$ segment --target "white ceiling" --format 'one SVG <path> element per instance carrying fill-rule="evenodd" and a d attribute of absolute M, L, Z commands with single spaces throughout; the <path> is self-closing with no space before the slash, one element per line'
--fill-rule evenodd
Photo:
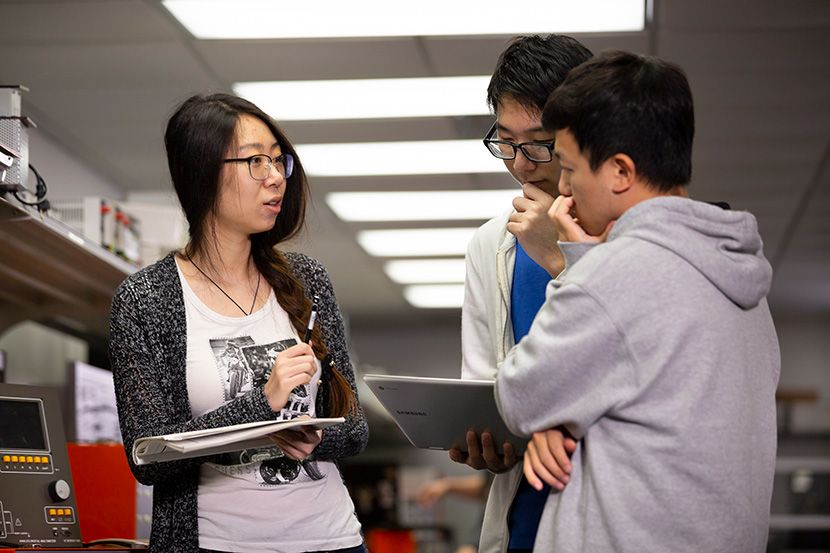
<path fill-rule="evenodd" d="M 509 37 L 419 38 L 313 40 L 202 41 L 194 39 L 154 0 L 0 0 L 0 84 L 25 84 L 24 111 L 35 119 L 40 128 L 125 192 L 170 190 L 161 140 L 165 121 L 177 103 L 194 92 L 228 91 L 234 81 L 469 75 L 488 74 Z M 700 199 L 729 201 L 735 209 L 748 209 L 758 216 L 767 254 L 777 269 L 771 303 L 781 311 L 830 310 L 830 0 L 739 1 L 654 0 L 654 18 L 646 32 L 628 35 L 585 35 L 578 37 L 593 50 L 620 48 L 659 55 L 685 67 L 695 96 L 697 119 L 692 195 Z M 313 178 L 313 203 L 305 236 L 297 246 L 322 260 L 331 273 L 342 305 L 354 321 L 379 321 L 404 317 L 420 320 L 457 316 L 457 311 L 429 314 L 407 306 L 399 287 L 382 274 L 382 261 L 368 257 L 354 241 L 357 230 L 392 225 L 343 223 L 322 202 L 326 191 L 337 190 L 500 188 L 512 185 L 507 175 L 488 175 L 348 178 Z M 491 122 L 487 116 L 407 120 L 294 122 L 283 124 L 294 143 L 471 138 L 481 138 Z M 531 17 L 532 3 L 510 4 L 509 9 L 527 8 Z M 44 175 L 54 188 L 61 186 L 57 177 Z"/>

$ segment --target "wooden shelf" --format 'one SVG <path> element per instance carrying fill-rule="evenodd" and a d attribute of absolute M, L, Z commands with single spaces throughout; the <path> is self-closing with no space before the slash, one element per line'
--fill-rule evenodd
<path fill-rule="evenodd" d="M 771 514 L 769 524 L 770 530 L 777 531 L 805 530 L 816 531 L 826 531 L 830 530 L 830 516 L 819 514 Z"/>
<path fill-rule="evenodd" d="M 0 332 L 21 321 L 32 320 L 48 323 L 73 330 L 80 335 L 106 336 L 108 330 L 108 316 L 113 293 L 122 280 L 137 268 L 82 236 L 61 222 L 11 200 L 0 197 Z"/>

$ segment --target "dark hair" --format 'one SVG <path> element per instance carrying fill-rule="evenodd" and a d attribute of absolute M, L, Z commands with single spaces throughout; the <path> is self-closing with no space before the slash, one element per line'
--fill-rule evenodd
<path fill-rule="evenodd" d="M 236 96 L 225 94 L 213 94 L 208 96 L 196 95 L 188 98 L 169 119 L 165 135 L 165 144 L 171 178 L 180 203 L 188 221 L 190 240 L 184 251 L 189 256 L 198 253 L 207 259 L 211 258 L 210 243 L 206 234 L 209 217 L 217 214 L 221 171 L 226 154 L 235 139 L 237 126 L 243 115 L 250 115 L 262 121 L 274 135 L 283 152 L 294 156 L 293 174 L 288 178 L 279 216 L 274 227 L 267 231 L 250 236 L 252 257 L 256 267 L 272 288 L 279 303 L 287 313 L 292 324 L 300 336 L 304 334 L 311 310 L 311 304 L 301 282 L 294 276 L 287 258 L 274 247 L 278 244 L 295 236 L 303 227 L 308 191 L 308 181 L 301 162 L 292 144 L 276 123 L 253 103 Z M 324 371 L 332 368 L 332 377 L 329 381 L 331 399 L 327 416 L 341 416 L 355 408 L 355 397 L 348 382 L 332 367 L 323 366 Z M 318 325 L 314 327 L 312 337 L 314 353 L 320 360 L 329 355 Z"/>
<path fill-rule="evenodd" d="M 487 102 L 493 113 L 497 113 L 500 102 L 506 97 L 510 97 L 523 106 L 541 111 L 551 92 L 562 83 L 571 69 L 591 58 L 592 52 L 571 36 L 552 35 L 532 35 L 515 37 L 499 57 L 487 90 Z"/>
<path fill-rule="evenodd" d="M 619 51 L 607 51 L 574 69 L 563 83 L 550 97 L 543 111 L 542 122 L 546 130 L 568 129 L 573 135 L 581 151 L 586 152 L 592 169 L 596 171 L 605 160 L 618 153 L 624 153 L 634 161 L 639 175 L 654 188 L 666 191 L 678 185 L 687 185 L 691 178 L 691 161 L 694 132 L 694 115 L 692 94 L 684 71 L 678 66 L 657 58 Z"/>

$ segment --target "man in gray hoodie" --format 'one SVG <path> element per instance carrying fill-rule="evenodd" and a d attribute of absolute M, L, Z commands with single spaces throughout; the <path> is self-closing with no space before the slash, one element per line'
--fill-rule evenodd
<path fill-rule="evenodd" d="M 544 127 L 555 132 L 555 154 L 561 163 L 560 195 L 550 212 L 560 232 L 560 246 L 566 258 L 566 270 L 548 286 L 547 297 L 527 336 L 509 353 L 497 377 L 496 394 L 502 416 L 512 431 L 524 435 L 563 424 L 578 441 L 568 487 L 548 497 L 534 547 L 535 552 L 761 552 L 765 550 L 776 450 L 775 392 L 780 370 L 779 347 L 766 300 L 771 281 L 771 268 L 764 256 L 755 218 L 747 212 L 730 211 L 688 198 L 694 122 L 691 92 L 683 70 L 659 59 L 609 51 L 576 68 L 548 100 L 543 113 Z M 555 462 L 544 452 L 530 448 L 524 458 L 524 473 L 534 488 L 553 481 L 548 468 Z"/>

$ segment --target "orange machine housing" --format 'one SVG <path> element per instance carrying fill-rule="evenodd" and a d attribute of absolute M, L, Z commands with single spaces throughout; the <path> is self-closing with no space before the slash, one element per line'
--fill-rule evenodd
<path fill-rule="evenodd" d="M 417 553 L 417 545 L 412 531 L 405 529 L 371 529 L 366 532 L 366 543 L 368 550 L 372 553 Z"/>
<path fill-rule="evenodd" d="M 75 495 L 82 539 L 86 542 L 99 539 L 112 538 L 134 539 L 136 535 L 136 497 L 137 483 L 129 468 L 123 444 L 82 444 L 68 443 L 68 453 L 75 490 Z"/>

